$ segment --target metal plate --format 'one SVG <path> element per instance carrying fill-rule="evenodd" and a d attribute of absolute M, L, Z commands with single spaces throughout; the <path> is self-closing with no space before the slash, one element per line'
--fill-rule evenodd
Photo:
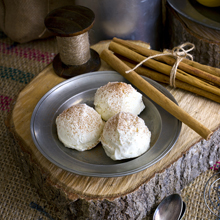
<path fill-rule="evenodd" d="M 179 1 L 175 0 L 167 0 L 168 2 L 174 10 L 175 10 L 180 14 L 185 17 L 197 23 L 216 30 L 220 30 L 220 7 L 207 7 L 200 4 L 195 0 L 183 0 Z"/>
<path fill-rule="evenodd" d="M 82 152 L 67 148 L 58 140 L 55 122 L 56 117 L 65 109 L 77 103 L 85 103 L 92 107 L 93 107 L 94 95 L 98 87 L 114 81 L 130 83 L 117 72 L 111 71 L 99 71 L 78 76 L 65 81 L 56 86 L 43 96 L 36 106 L 32 115 L 31 122 L 31 133 L 35 144 L 39 150 L 46 158 L 59 167 L 65 170 L 78 174 L 87 176 L 108 177 L 113 177 L 127 175 L 135 173 L 145 169 L 151 166 L 163 158 L 172 148 L 178 138 L 181 128 L 181 122 L 167 112 L 144 95 L 143 96 L 143 100 L 146 107 L 144 111 L 139 116 L 144 119 L 145 122 L 152 134 L 150 149 L 145 153 L 137 158 L 119 161 L 113 161 L 106 155 L 101 145 L 100 144 L 91 150 Z M 176 102 L 172 95 L 162 86 L 152 80 L 144 78 L 169 98 L 175 102 Z"/>

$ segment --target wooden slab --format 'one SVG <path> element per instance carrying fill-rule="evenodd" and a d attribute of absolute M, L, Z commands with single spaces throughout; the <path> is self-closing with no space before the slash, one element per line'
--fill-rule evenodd
<path fill-rule="evenodd" d="M 195 61 L 203 64 L 215 67 L 220 68 L 220 31 L 195 22 L 187 18 L 182 16 L 176 11 L 167 3 L 166 24 L 166 30 L 165 34 L 164 43 L 165 48 L 172 49 L 172 48 L 182 44 L 185 42 L 189 42 L 194 44 L 195 48 L 192 52 Z"/>
<path fill-rule="evenodd" d="M 43 95 L 56 85 L 65 80 L 57 76 L 54 72 L 51 63 L 34 79 L 25 88 L 19 95 L 16 102 L 12 113 L 11 122 L 11 128 L 21 144 L 20 162 L 31 181 L 38 189 L 39 193 L 51 201 L 63 206 L 71 210 L 73 216 L 77 213 L 76 206 L 80 206 L 82 210 L 85 209 L 89 212 L 80 214 L 86 216 L 91 211 L 95 217 L 95 212 L 100 214 L 101 210 L 104 210 L 102 215 L 114 215 L 108 210 L 115 210 L 114 213 L 118 213 L 117 217 L 125 215 L 138 215 L 143 216 L 167 194 L 171 192 L 178 192 L 185 186 L 202 172 L 208 169 L 210 165 L 220 159 L 217 153 L 220 146 L 219 134 L 220 116 L 220 105 L 209 100 L 181 90 L 167 87 L 182 108 L 192 116 L 214 132 L 213 135 L 209 141 L 202 140 L 200 136 L 188 127 L 183 124 L 180 136 L 174 148 L 159 162 L 145 170 L 135 174 L 127 176 L 112 178 L 102 178 L 81 176 L 65 171 L 48 161 L 38 150 L 34 144 L 31 137 L 30 126 L 31 115 L 36 105 Z M 105 48 L 107 48 L 109 43 L 104 41 L 91 47 L 99 53 Z M 100 70 L 112 70 L 103 60 Z M 133 210 L 132 214 L 126 214 L 125 211 L 126 210 Z M 122 207 L 121 204 L 127 200 L 131 201 Z M 87 208 L 82 208 L 84 203 L 87 204 Z M 103 206 L 104 202 L 107 207 Z M 133 213 L 136 209 L 136 214 Z M 116 205 L 109 205 L 114 203 Z"/>

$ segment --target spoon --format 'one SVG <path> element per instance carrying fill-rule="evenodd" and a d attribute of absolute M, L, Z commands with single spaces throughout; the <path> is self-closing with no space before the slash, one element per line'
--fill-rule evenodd
<path fill-rule="evenodd" d="M 172 194 L 170 195 L 164 199 L 162 201 L 158 206 L 154 213 L 153 220 L 179 220 L 184 214 L 186 212 L 182 213 L 183 206 L 184 206 L 181 196 L 178 194 Z"/>
<path fill-rule="evenodd" d="M 183 200 L 183 206 L 180 218 L 178 219 L 181 220 L 182 219 L 185 213 L 186 209 L 186 204 Z"/>

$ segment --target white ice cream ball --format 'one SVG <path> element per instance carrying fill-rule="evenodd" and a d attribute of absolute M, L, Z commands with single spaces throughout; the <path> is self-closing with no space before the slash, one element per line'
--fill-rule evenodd
<path fill-rule="evenodd" d="M 150 145 L 151 133 L 145 123 L 143 119 L 130 113 L 120 112 L 108 120 L 105 125 L 100 139 L 103 147 L 106 153 L 111 159 L 115 160 L 119 160 L 138 157 L 149 149 Z"/>
<path fill-rule="evenodd" d="M 79 151 L 83 151 L 91 149 L 97 145 L 101 141 L 99 141 L 105 122 L 102 120 L 100 115 L 91 107 L 85 104 L 77 104 L 63 111 L 56 119 L 57 132 L 59 140 L 63 143 L 66 147 L 78 150 Z"/>
<path fill-rule="evenodd" d="M 127 84 L 123 82 L 109 82 L 109 83 L 101 87 L 96 91 L 94 99 L 94 103 L 96 111 L 100 114 L 103 119 L 103 120 L 107 121 L 109 118 L 122 111 L 125 112 L 129 112 L 135 115 L 139 115 L 143 110 L 145 106 L 142 99 L 142 94 L 140 93 L 129 84 Z"/>

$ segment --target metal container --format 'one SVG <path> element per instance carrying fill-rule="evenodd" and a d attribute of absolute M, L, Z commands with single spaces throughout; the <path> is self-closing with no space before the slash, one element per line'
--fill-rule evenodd
<path fill-rule="evenodd" d="M 88 7 L 94 12 L 96 17 L 94 27 L 89 31 L 90 39 L 90 43 L 93 44 L 98 42 L 102 40 L 112 39 L 114 37 L 123 38 L 121 39 L 139 40 L 150 43 L 152 49 L 161 49 L 162 39 L 161 35 L 162 31 L 162 4 L 161 0 L 75 0 L 76 4 Z"/>

